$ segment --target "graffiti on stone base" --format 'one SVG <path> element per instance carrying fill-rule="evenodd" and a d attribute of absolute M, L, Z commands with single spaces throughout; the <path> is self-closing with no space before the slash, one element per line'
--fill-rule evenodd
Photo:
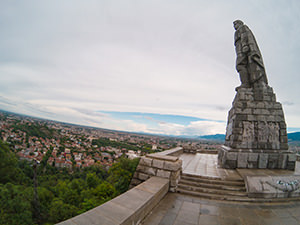
<path fill-rule="evenodd" d="M 284 192 L 293 192 L 299 189 L 300 188 L 300 184 L 299 180 L 296 180 L 288 181 L 279 180 L 275 182 L 275 185 L 274 182 L 272 182 L 266 181 L 266 183 L 275 188 Z"/>

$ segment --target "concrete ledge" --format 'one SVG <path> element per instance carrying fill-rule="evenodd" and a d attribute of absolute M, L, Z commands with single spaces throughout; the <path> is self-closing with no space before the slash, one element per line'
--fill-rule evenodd
<path fill-rule="evenodd" d="M 138 224 L 158 203 L 165 195 L 168 191 L 169 187 L 169 180 L 164 178 L 156 177 L 151 177 L 151 178 L 137 186 L 117 197 L 95 208 L 77 216 L 58 224 L 63 225 L 95 224 L 107 225 L 131 225 Z"/>
<path fill-rule="evenodd" d="M 174 162 L 178 160 L 179 158 L 175 156 L 164 155 L 156 154 L 147 154 L 146 156 L 150 158 L 160 159 L 163 160 L 168 161 L 172 161 Z"/>
<path fill-rule="evenodd" d="M 183 152 L 183 148 L 181 147 L 177 147 L 172 149 L 166 150 L 162 152 L 151 154 L 149 155 L 161 155 L 176 156 L 180 156 Z"/>

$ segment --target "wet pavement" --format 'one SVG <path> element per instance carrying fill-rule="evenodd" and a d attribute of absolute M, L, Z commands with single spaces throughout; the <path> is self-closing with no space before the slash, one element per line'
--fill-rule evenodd
<path fill-rule="evenodd" d="M 232 169 L 228 169 L 218 168 L 217 154 L 204 154 L 198 153 L 196 154 L 183 154 L 178 157 L 183 160 L 182 170 L 183 168 L 183 173 L 197 175 L 207 177 L 219 178 L 223 180 L 243 180 L 243 177 L 250 175 L 272 176 L 293 175 L 300 175 L 300 166 L 299 162 L 296 162 L 296 166 L 295 171 L 284 170 L 276 169 L 238 169 L 236 170 Z"/>
<path fill-rule="evenodd" d="M 300 224 L 300 202 L 270 203 L 243 203 L 209 200 L 191 196 L 175 193 L 168 193 L 164 198 L 145 219 L 142 223 L 144 225 L 253 225 L 266 225 L 270 224 L 275 225 L 293 225 Z"/>
<path fill-rule="evenodd" d="M 293 225 L 300 224 L 300 201 L 289 201 L 278 203 L 248 203 L 211 200 L 203 198 L 177 193 L 168 193 L 144 220 L 141 224 L 146 225 L 253 225 Z M 259 169 L 260 170 L 246 169 L 231 170 L 219 168 L 217 164 L 217 155 L 211 154 L 182 154 L 179 158 L 183 160 L 183 173 L 191 174 L 209 177 L 219 178 L 223 180 L 241 180 L 248 175 L 267 175 L 265 176 L 300 174 L 300 164 L 297 162 L 295 171 Z"/>
<path fill-rule="evenodd" d="M 203 176 L 217 178 L 219 178 L 223 180 L 243 180 L 241 176 L 238 174 L 236 170 L 219 168 L 218 166 L 217 155 L 215 154 L 202 154 L 199 153 L 195 154 L 183 154 L 178 158 L 182 159 L 183 163 L 182 168 L 184 173 Z"/>

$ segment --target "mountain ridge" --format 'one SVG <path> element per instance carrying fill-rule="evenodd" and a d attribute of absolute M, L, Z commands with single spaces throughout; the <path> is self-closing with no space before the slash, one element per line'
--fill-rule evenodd
<path fill-rule="evenodd" d="M 224 141 L 225 139 L 225 134 L 216 134 L 212 135 L 204 135 L 196 137 L 199 139 L 211 140 L 215 140 Z M 290 132 L 292 133 L 288 133 L 288 138 L 289 142 L 300 142 L 300 132 Z"/>

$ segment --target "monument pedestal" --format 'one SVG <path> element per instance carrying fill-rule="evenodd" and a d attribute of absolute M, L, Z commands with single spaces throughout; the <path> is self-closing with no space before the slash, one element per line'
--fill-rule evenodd
<path fill-rule="evenodd" d="M 218 158 L 218 163 L 222 168 L 231 169 L 241 168 L 245 168 L 254 169 L 252 168 L 261 169 L 281 169 L 294 170 L 296 161 L 296 155 L 289 151 L 285 150 L 281 151 L 275 150 L 262 150 L 254 149 L 256 150 L 248 149 L 233 149 L 223 145 L 219 151 Z"/>
<path fill-rule="evenodd" d="M 225 145 L 219 151 L 219 165 L 224 168 L 259 168 L 282 169 L 294 170 L 296 158 L 295 154 L 288 150 L 288 142 L 284 114 L 280 103 L 276 102 L 276 98 L 272 88 L 267 85 L 262 84 L 261 86 L 256 85 L 250 88 L 240 87 L 236 88 L 237 92 L 228 116 Z"/>

